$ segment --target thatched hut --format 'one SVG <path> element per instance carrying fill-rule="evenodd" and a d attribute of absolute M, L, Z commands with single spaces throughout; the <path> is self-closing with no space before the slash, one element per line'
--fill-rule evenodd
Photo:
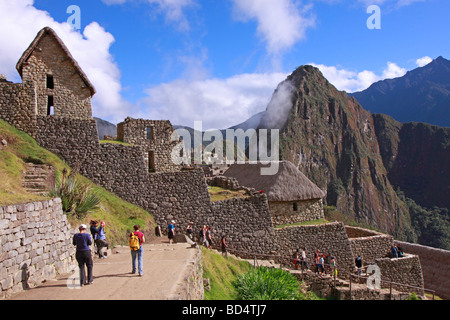
<path fill-rule="evenodd" d="M 243 164 L 232 164 L 223 176 L 236 178 L 241 186 L 249 187 L 267 194 L 270 212 L 275 225 L 288 224 L 319 219 L 323 218 L 323 213 L 322 200 L 326 193 L 323 191 L 311 181 L 289 161 L 280 161 L 277 173 L 273 175 L 261 175 L 261 168 L 265 166 L 260 163 L 254 164 L 249 163 Z"/>

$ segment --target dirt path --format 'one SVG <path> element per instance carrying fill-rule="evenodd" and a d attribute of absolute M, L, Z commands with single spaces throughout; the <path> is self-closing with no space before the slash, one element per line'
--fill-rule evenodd
<path fill-rule="evenodd" d="M 81 287 L 71 284 L 79 281 L 71 281 L 77 272 L 62 277 L 56 280 L 48 281 L 35 288 L 14 295 L 10 300 L 130 300 L 162 300 L 176 298 L 177 285 L 182 281 L 188 265 L 194 261 L 196 250 L 191 248 L 187 243 L 169 244 L 162 242 L 144 245 L 143 266 L 144 275 L 141 277 L 131 274 L 131 255 L 128 247 L 117 247 L 112 249 L 112 254 L 106 259 L 94 259 L 94 283 Z"/>

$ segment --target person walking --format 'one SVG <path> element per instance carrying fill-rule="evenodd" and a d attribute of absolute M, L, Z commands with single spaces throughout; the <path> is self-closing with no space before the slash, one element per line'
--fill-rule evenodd
<path fill-rule="evenodd" d="M 173 219 L 170 224 L 169 222 L 168 229 L 168 234 L 169 244 L 172 244 L 175 234 L 175 222 Z"/>
<path fill-rule="evenodd" d="M 301 264 L 302 270 L 304 269 L 308 269 L 308 265 L 306 255 L 306 247 L 304 247 L 301 252 Z"/>
<path fill-rule="evenodd" d="M 222 256 L 224 256 L 225 255 L 228 260 L 227 246 L 228 248 L 228 246 L 226 242 L 226 236 L 222 236 L 221 240 L 220 241 L 220 247 L 222 252 Z"/>
<path fill-rule="evenodd" d="M 207 229 L 206 225 L 203 225 L 203 226 L 200 233 L 201 235 L 201 241 L 202 245 L 204 245 L 207 249 L 208 247 L 208 241 L 206 235 Z"/>
<path fill-rule="evenodd" d="M 98 225 L 98 221 L 91 221 L 91 227 L 90 229 L 93 236 L 94 242 L 96 246 L 96 252 L 98 255 L 100 259 L 105 259 L 106 255 L 104 254 L 103 249 L 104 248 L 108 249 L 108 244 L 106 240 L 105 231 L 104 232 L 105 222 L 101 220 L 100 226 Z"/>
<path fill-rule="evenodd" d="M 186 229 L 186 233 L 188 237 L 192 240 L 193 240 L 193 222 L 190 222 Z"/>
<path fill-rule="evenodd" d="M 362 271 L 363 262 L 360 254 L 358 254 L 357 258 L 355 260 L 355 265 L 357 269 L 357 273 L 359 277 L 360 275 L 361 277 Z"/>
<path fill-rule="evenodd" d="M 136 274 L 136 270 L 138 270 L 139 276 L 143 276 L 143 248 L 142 244 L 145 243 L 145 239 L 144 235 L 140 230 L 140 226 L 137 224 L 133 226 L 134 230 L 130 235 L 130 242 L 129 240 L 130 245 L 132 260 L 132 274 Z M 136 262 L 137 259 L 137 264 Z"/>
<path fill-rule="evenodd" d="M 89 285 L 93 283 L 93 262 L 89 246 L 92 245 L 92 240 L 90 235 L 86 232 L 87 226 L 82 223 L 79 227 L 79 233 L 76 233 L 73 237 L 73 243 L 76 247 L 76 254 L 75 256 L 78 263 L 80 276 L 80 286 Z M 85 266 L 87 269 L 87 280 L 86 277 L 86 273 Z"/>
<path fill-rule="evenodd" d="M 212 249 L 212 242 L 213 244 L 212 235 L 212 229 L 209 225 L 206 229 L 205 236 L 206 234 L 207 243 L 207 247 L 208 249 Z"/>

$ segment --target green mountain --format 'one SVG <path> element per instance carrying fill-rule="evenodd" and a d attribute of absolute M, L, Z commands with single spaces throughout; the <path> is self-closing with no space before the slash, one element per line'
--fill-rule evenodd
<path fill-rule="evenodd" d="M 450 153 L 449 145 L 450 129 L 415 123 L 402 124 L 385 115 L 373 115 L 359 104 L 357 100 L 332 86 L 317 68 L 310 66 L 302 66 L 297 69 L 283 82 L 279 85 L 261 119 L 259 129 L 280 128 L 280 157 L 293 163 L 323 190 L 327 191 L 326 204 L 335 207 L 351 219 L 389 233 L 399 239 L 416 242 L 427 225 L 420 216 L 430 208 L 436 206 L 444 209 L 438 209 L 438 216 L 445 220 L 445 208 L 449 207 L 449 173 Z M 442 237 L 450 237 L 444 230 Z"/>

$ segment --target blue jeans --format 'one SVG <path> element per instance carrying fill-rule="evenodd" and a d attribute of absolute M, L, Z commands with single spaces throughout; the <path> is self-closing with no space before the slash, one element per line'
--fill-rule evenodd
<path fill-rule="evenodd" d="M 140 249 L 135 251 L 131 250 L 132 262 L 132 273 L 136 273 L 136 260 L 138 260 L 138 269 L 139 275 L 142 275 L 143 273 L 143 246 L 141 245 Z"/>

